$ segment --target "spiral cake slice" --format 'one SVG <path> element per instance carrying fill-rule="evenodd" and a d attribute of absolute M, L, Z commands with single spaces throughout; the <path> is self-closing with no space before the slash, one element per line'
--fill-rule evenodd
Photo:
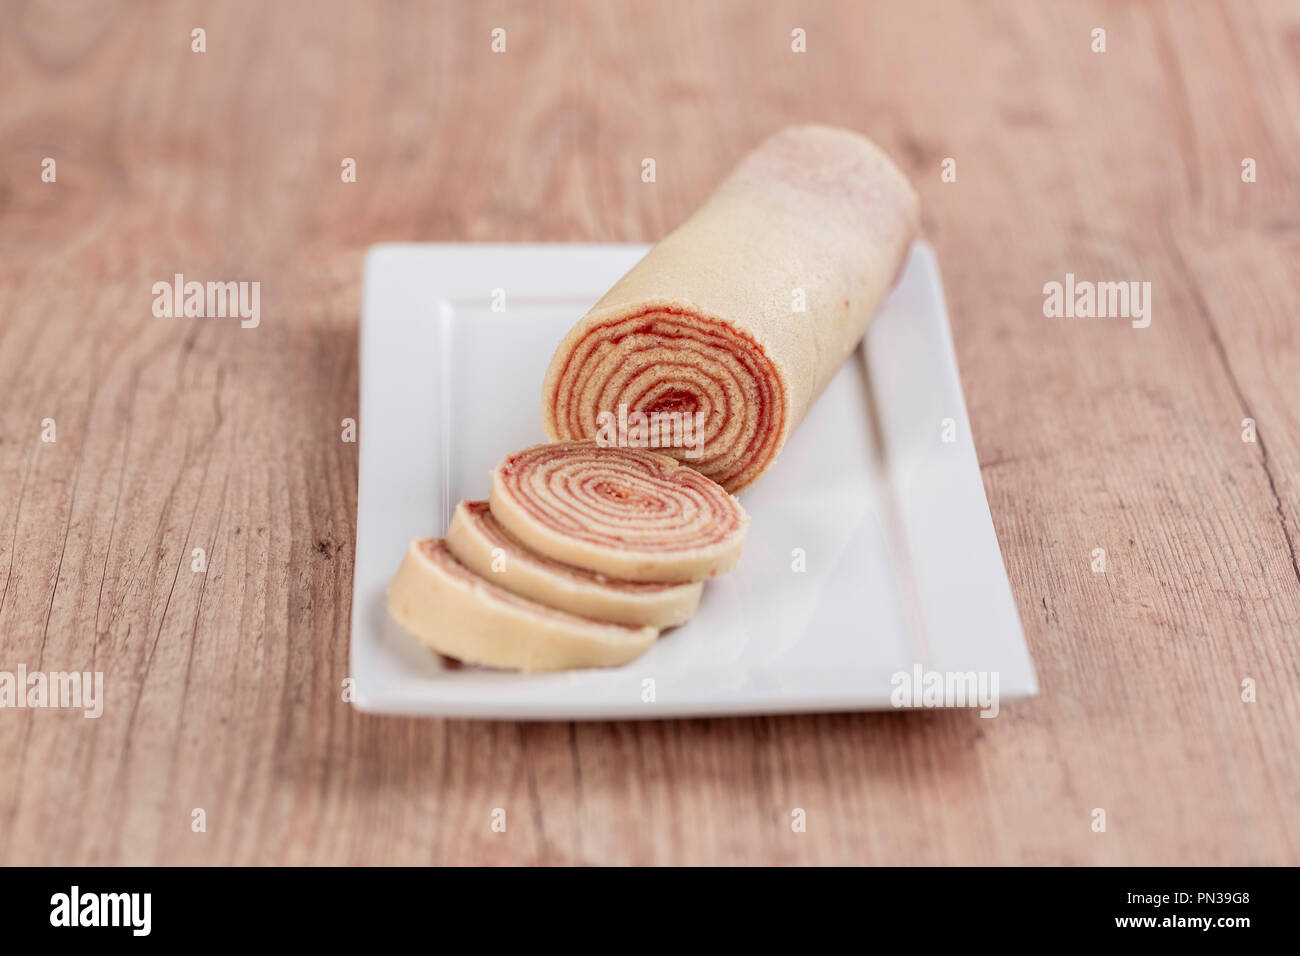
<path fill-rule="evenodd" d="M 634 627 L 593 621 L 530 601 L 484 580 L 458 561 L 439 538 L 412 541 L 402 564 L 388 588 L 389 611 L 407 629 L 433 650 L 469 663 L 531 672 L 620 665 L 641 655 L 651 646 L 659 633 L 653 627 Z"/>
<path fill-rule="evenodd" d="M 687 462 L 734 494 L 750 485 L 773 464 L 787 438 L 863 336 L 869 322 L 902 265 L 917 230 L 919 201 L 909 182 L 884 153 L 857 133 L 821 126 L 799 126 L 780 131 L 755 148 L 687 221 L 662 240 L 583 317 L 559 344 L 543 384 L 542 422 L 550 439 L 567 440 L 597 437 L 604 423 L 638 414 L 648 417 L 648 431 L 657 438 L 667 431 L 686 441 L 644 443 Z"/>
<path fill-rule="evenodd" d="M 668 456 L 640 449 L 598 446 L 593 440 L 538 445 L 509 456 L 493 471 L 490 510 L 503 527 L 527 547 L 555 561 L 625 580 L 660 582 L 698 581 L 731 570 L 740 558 L 749 519 L 737 500 L 713 481 Z"/>
<path fill-rule="evenodd" d="M 463 564 L 487 580 L 507 590 L 555 608 L 587 618 L 635 626 L 672 627 L 686 622 L 698 607 L 703 586 L 700 582 L 676 584 L 625 581 L 564 564 L 530 551 L 495 520 L 486 501 L 460 501 L 444 539 L 449 550 Z"/>

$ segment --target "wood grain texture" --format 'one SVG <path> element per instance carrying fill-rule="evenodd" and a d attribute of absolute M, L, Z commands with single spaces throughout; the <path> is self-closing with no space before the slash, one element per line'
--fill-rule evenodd
<path fill-rule="evenodd" d="M 0 616 L 0 670 L 103 670 L 108 700 L 98 721 L 67 711 L 0 710 L 0 861 L 7 863 L 1300 863 L 1300 332 L 1300 4 L 1292 0 L 1235 3 L 671 3 L 637 4 L 6 3 L 0 9 Z M 654 240 L 684 218 L 744 151 L 773 129 L 801 120 L 859 128 L 896 156 L 917 185 L 944 273 L 969 412 L 991 511 L 1041 683 L 1041 696 L 985 721 L 966 711 L 619 724 L 496 724 L 366 717 L 344 704 L 356 499 L 356 445 L 340 442 L 339 420 L 356 414 L 360 259 L 368 244 L 391 240 Z M 262 324 L 152 317 L 151 285 L 174 274 L 262 282 Z M 1042 285 L 1065 276 L 1152 282 L 1153 324 L 1043 318 Z M 358 183 L 340 182 L 341 158 L 357 158 Z M 643 156 L 656 157 L 658 182 L 639 181 Z M 1094 26 L 1108 29 L 1107 53 L 1089 51 Z M 508 29 L 505 55 L 488 50 L 495 26 Z M 207 53 L 190 52 L 191 28 L 207 30 Z M 940 182 L 942 158 L 957 159 L 958 182 Z M 806 29 L 808 53 L 790 52 L 792 28 Z M 494 807 L 508 810 L 507 833 L 490 831 Z M 1240 181 L 1245 156 L 1258 161 L 1258 182 Z M 790 831 L 794 807 L 808 811 L 807 833 Z M 1089 829 L 1094 807 L 1107 809 L 1107 833 Z M 1244 417 L 1256 419 L 1260 442 L 1241 441 Z M 57 183 L 40 181 L 45 156 L 57 159 Z M 189 570 L 194 547 L 207 551 L 207 573 Z M 41 442 L 42 419 L 56 419 L 57 442 Z M 207 811 L 207 832 L 190 831 L 194 807 Z M 1107 550 L 1105 574 L 1090 569 L 1095 547 Z M 1248 676 L 1259 700 L 1240 700 Z"/>

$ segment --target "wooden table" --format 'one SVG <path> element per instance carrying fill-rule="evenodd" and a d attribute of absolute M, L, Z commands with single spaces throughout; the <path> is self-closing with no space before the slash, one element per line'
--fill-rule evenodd
<path fill-rule="evenodd" d="M 1300 863 L 1300 334 L 1300 3 L 1260 1 L 1228 4 L 585 4 L 576 6 L 349 4 L 4 4 L 0 35 L 0 670 L 102 670 L 106 707 L 98 720 L 65 710 L 0 709 L 0 860 L 6 863 Z M 363 717 L 345 703 L 358 447 L 340 440 L 340 420 L 357 415 L 359 280 L 364 249 L 384 240 L 655 240 L 680 221 L 743 152 L 771 130 L 801 120 L 862 129 L 900 160 L 924 196 L 924 232 L 938 249 L 986 492 L 1042 690 L 987 721 L 968 711 L 596 724 L 498 724 Z M 261 323 L 153 316 L 151 286 L 176 274 L 262 283 Z M 1045 318 L 1043 286 L 1066 277 L 1152 282 L 1152 320 Z M 656 158 L 657 182 L 641 182 L 642 158 Z M 807 811 L 807 833 L 791 832 L 792 809 Z M 1107 30 L 1107 52 L 1092 52 L 1094 26 Z M 493 808 L 507 809 L 506 833 L 491 830 Z M 506 29 L 506 52 L 490 51 L 494 27 Z M 793 29 L 806 30 L 806 54 L 791 51 Z M 193 28 L 205 29 L 206 53 L 191 51 Z M 1254 158 L 1258 181 L 1242 182 L 1243 158 Z M 356 183 L 341 181 L 343 159 L 356 160 Z"/>

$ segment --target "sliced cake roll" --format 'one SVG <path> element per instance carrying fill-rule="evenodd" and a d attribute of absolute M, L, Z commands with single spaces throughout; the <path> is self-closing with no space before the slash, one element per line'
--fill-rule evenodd
<path fill-rule="evenodd" d="M 595 621 L 540 604 L 493 584 L 458 561 L 441 539 L 414 540 L 388 589 L 389 610 L 396 620 L 433 650 L 468 663 L 532 672 L 620 665 L 636 658 L 651 646 L 658 635 L 657 629 Z"/>
<path fill-rule="evenodd" d="M 668 456 L 640 449 L 601 446 L 591 440 L 537 445 L 509 456 L 493 471 L 490 510 L 497 521 L 526 547 L 557 562 L 616 578 L 647 582 L 697 581 L 732 570 L 740 558 L 749 519 L 739 502 L 717 483 Z"/>
<path fill-rule="evenodd" d="M 918 228 L 918 197 L 905 176 L 879 148 L 857 133 L 823 126 L 796 126 L 770 136 L 746 156 L 697 211 L 634 266 L 560 342 L 543 385 L 543 426 L 553 440 L 597 438 L 602 416 L 631 413 L 701 422 L 691 446 L 666 449 L 734 493 L 748 487 L 773 464 L 787 439 L 846 358 L 859 345 L 870 320 L 902 267 Z"/>
<path fill-rule="evenodd" d="M 495 519 L 486 501 L 460 501 L 446 534 L 446 546 L 461 563 L 494 584 L 543 604 L 587 618 L 635 626 L 672 627 L 686 622 L 698 607 L 703 586 L 700 582 L 658 583 L 621 580 L 554 561 L 528 549 Z"/>

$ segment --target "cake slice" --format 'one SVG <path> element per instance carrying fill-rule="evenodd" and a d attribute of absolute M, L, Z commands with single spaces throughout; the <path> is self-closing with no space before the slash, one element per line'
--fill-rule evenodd
<path fill-rule="evenodd" d="M 540 603 L 590 619 L 635 626 L 672 627 L 686 622 L 698 607 L 703 587 L 701 582 L 663 583 L 625 581 L 554 561 L 528 549 L 495 519 L 486 501 L 460 501 L 446 534 L 445 545 L 461 563 L 488 581 L 507 590 Z"/>
<path fill-rule="evenodd" d="M 699 581 L 731 570 L 740 559 L 749 518 L 737 500 L 714 481 L 668 456 L 638 448 L 606 447 L 590 440 L 540 444 L 508 456 L 493 472 L 489 509 L 498 522 L 529 549 L 559 562 L 612 577 L 647 582 Z"/>
<path fill-rule="evenodd" d="M 428 538 L 413 541 L 388 589 L 389 610 L 396 620 L 431 649 L 464 662 L 528 672 L 621 665 L 641 655 L 654 643 L 659 631 L 651 626 L 636 627 L 595 621 L 536 603 L 483 579 L 455 558 L 442 539 Z"/>

